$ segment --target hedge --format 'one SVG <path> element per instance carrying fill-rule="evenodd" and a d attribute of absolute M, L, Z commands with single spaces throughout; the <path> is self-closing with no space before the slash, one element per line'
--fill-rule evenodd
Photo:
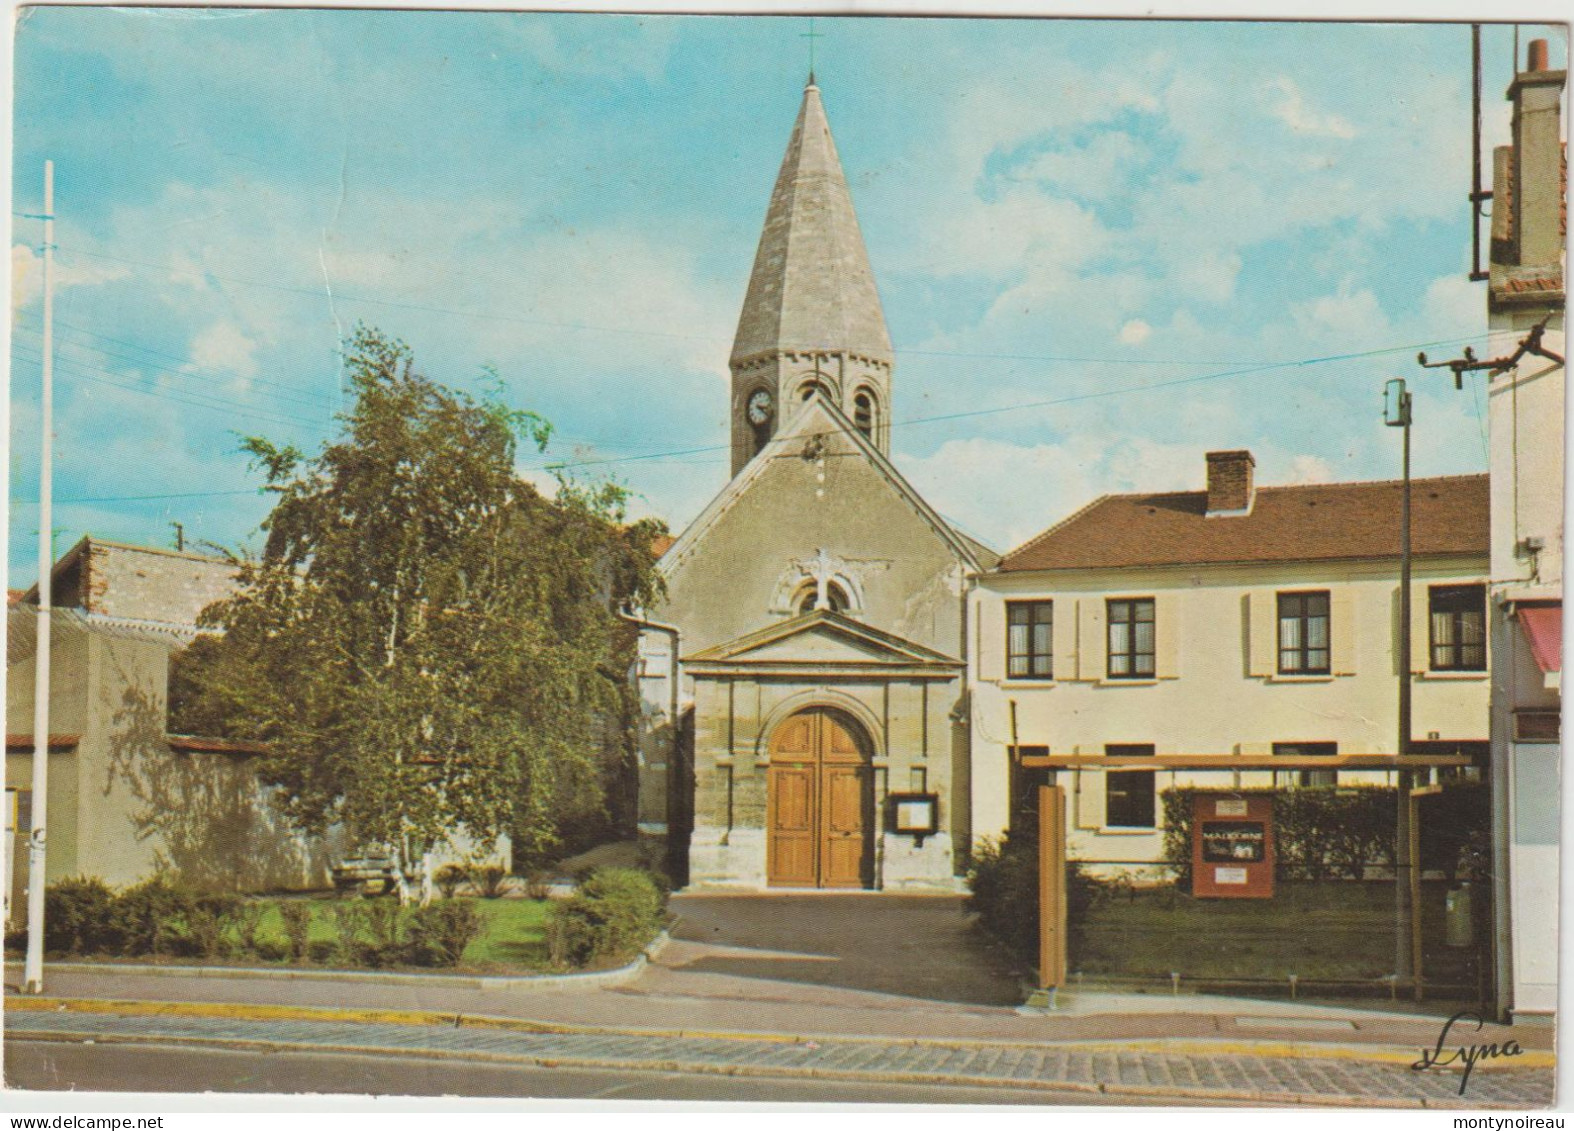
<path fill-rule="evenodd" d="M 1273 800 L 1276 875 L 1285 880 L 1363 879 L 1369 867 L 1391 865 L 1394 853 L 1398 799 L 1396 788 L 1384 786 L 1360 786 L 1347 788 L 1245 789 L 1228 791 L 1234 796 L 1270 796 Z M 1488 786 L 1480 783 L 1455 783 L 1421 802 L 1421 864 L 1424 869 L 1474 876 L 1484 872 L 1490 853 Z M 1161 791 L 1164 819 L 1163 857 L 1175 872 L 1177 885 L 1189 890 L 1191 878 L 1193 798 L 1199 793 L 1218 793 L 1217 788 L 1177 787 Z"/>
<path fill-rule="evenodd" d="M 209 959 L 227 958 L 303 964 L 332 961 L 352 966 L 455 966 L 481 931 L 481 917 L 472 901 L 448 900 L 408 911 L 391 900 L 335 902 L 336 940 L 308 939 L 313 917 L 303 900 L 277 901 L 285 942 L 259 933 L 266 904 L 227 894 L 202 894 L 158 876 L 117 893 L 97 878 L 76 877 L 50 884 L 45 893 L 45 949 L 49 954 L 118 957 L 168 956 Z"/>
<path fill-rule="evenodd" d="M 631 959 L 661 931 L 665 922 L 666 893 L 653 874 L 637 868 L 605 867 L 594 870 L 571 898 L 553 905 L 548 917 L 546 934 L 551 958 L 559 966 L 582 967 Z"/>

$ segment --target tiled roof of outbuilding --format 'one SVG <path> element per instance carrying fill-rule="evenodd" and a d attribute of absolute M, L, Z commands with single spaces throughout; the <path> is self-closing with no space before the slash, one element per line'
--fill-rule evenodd
<path fill-rule="evenodd" d="M 1400 481 L 1370 482 L 1258 488 L 1248 515 L 1207 517 L 1206 491 L 1104 496 L 1005 556 L 998 567 L 1001 572 L 1373 558 L 1399 555 Z M 1488 555 L 1488 477 L 1483 474 L 1412 480 L 1412 549 L 1416 555 Z"/>

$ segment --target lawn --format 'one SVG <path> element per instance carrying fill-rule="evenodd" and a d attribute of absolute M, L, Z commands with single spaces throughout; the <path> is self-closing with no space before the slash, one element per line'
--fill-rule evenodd
<path fill-rule="evenodd" d="M 1291 973 L 1304 981 L 1362 981 L 1379 979 L 1393 972 L 1395 952 L 1393 889 L 1388 883 L 1281 883 L 1273 899 L 1197 899 L 1169 888 L 1145 889 L 1103 896 L 1071 930 L 1069 968 L 1096 976 L 1168 978 L 1172 971 L 1186 979 L 1285 981 Z M 1429 883 L 1423 895 L 1424 925 L 1428 938 L 1442 937 L 1442 888 Z M 1433 967 L 1453 956 L 1440 953 Z"/>
<path fill-rule="evenodd" d="M 543 930 L 550 901 L 529 899 L 473 899 L 482 921 L 482 932 L 466 949 L 459 970 L 475 972 L 540 972 L 549 969 L 549 959 Z M 305 897 L 313 913 L 308 941 L 333 943 L 338 937 L 334 907 L 345 901 L 332 897 Z M 281 945 L 285 945 L 286 937 L 278 908 L 280 900 L 265 900 L 268 906 L 262 917 L 259 933 Z"/>

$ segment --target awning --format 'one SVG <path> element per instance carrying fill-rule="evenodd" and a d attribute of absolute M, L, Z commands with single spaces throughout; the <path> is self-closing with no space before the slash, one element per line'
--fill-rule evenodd
<path fill-rule="evenodd" d="M 1520 605 L 1516 611 L 1516 615 L 1530 644 L 1533 655 L 1539 667 L 1546 675 L 1561 673 L 1562 635 L 1561 606 L 1559 602 L 1539 605 Z"/>

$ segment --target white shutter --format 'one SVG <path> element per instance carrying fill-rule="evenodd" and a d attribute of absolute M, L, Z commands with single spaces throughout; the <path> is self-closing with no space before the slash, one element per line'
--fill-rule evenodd
<path fill-rule="evenodd" d="M 1078 679 L 1077 660 L 1077 631 L 1078 601 L 1070 598 L 1056 599 L 1053 606 L 1052 653 L 1053 676 L 1057 681 Z"/>
<path fill-rule="evenodd" d="M 1005 677 L 1006 617 L 1005 602 L 992 593 L 984 592 L 974 607 L 979 620 L 976 637 L 978 642 L 977 670 L 982 681 L 999 681 Z"/>
<path fill-rule="evenodd" d="M 1107 652 L 1106 621 L 1106 609 L 1104 599 L 1094 597 L 1078 600 L 1078 678 L 1087 681 L 1095 681 L 1104 678 Z"/>
<path fill-rule="evenodd" d="M 1177 594 L 1162 594 L 1155 597 L 1155 673 L 1158 679 L 1174 679 L 1179 677 L 1178 661 L 1181 613 L 1180 606 L 1181 597 Z"/>
<path fill-rule="evenodd" d="M 1356 670 L 1357 637 L 1359 626 L 1356 593 L 1350 589 L 1335 589 L 1330 596 L 1330 670 L 1333 675 L 1353 675 Z"/>
<path fill-rule="evenodd" d="M 1430 669 L 1430 623 L 1429 584 L 1425 582 L 1412 582 L 1411 590 L 1410 657 L 1411 673 L 1423 673 Z"/>
<path fill-rule="evenodd" d="M 1104 826 L 1105 804 L 1105 773 L 1101 771 L 1081 771 L 1080 775 L 1080 787 L 1077 798 L 1076 827 L 1087 829 L 1100 829 Z M 1095 748 L 1086 746 L 1074 746 L 1074 752 L 1078 754 L 1089 754 L 1098 752 Z"/>
<path fill-rule="evenodd" d="M 1248 670 L 1250 675 L 1258 677 L 1272 676 L 1276 672 L 1277 636 L 1276 594 L 1270 591 L 1253 591 L 1247 596 L 1248 616 Z"/>

